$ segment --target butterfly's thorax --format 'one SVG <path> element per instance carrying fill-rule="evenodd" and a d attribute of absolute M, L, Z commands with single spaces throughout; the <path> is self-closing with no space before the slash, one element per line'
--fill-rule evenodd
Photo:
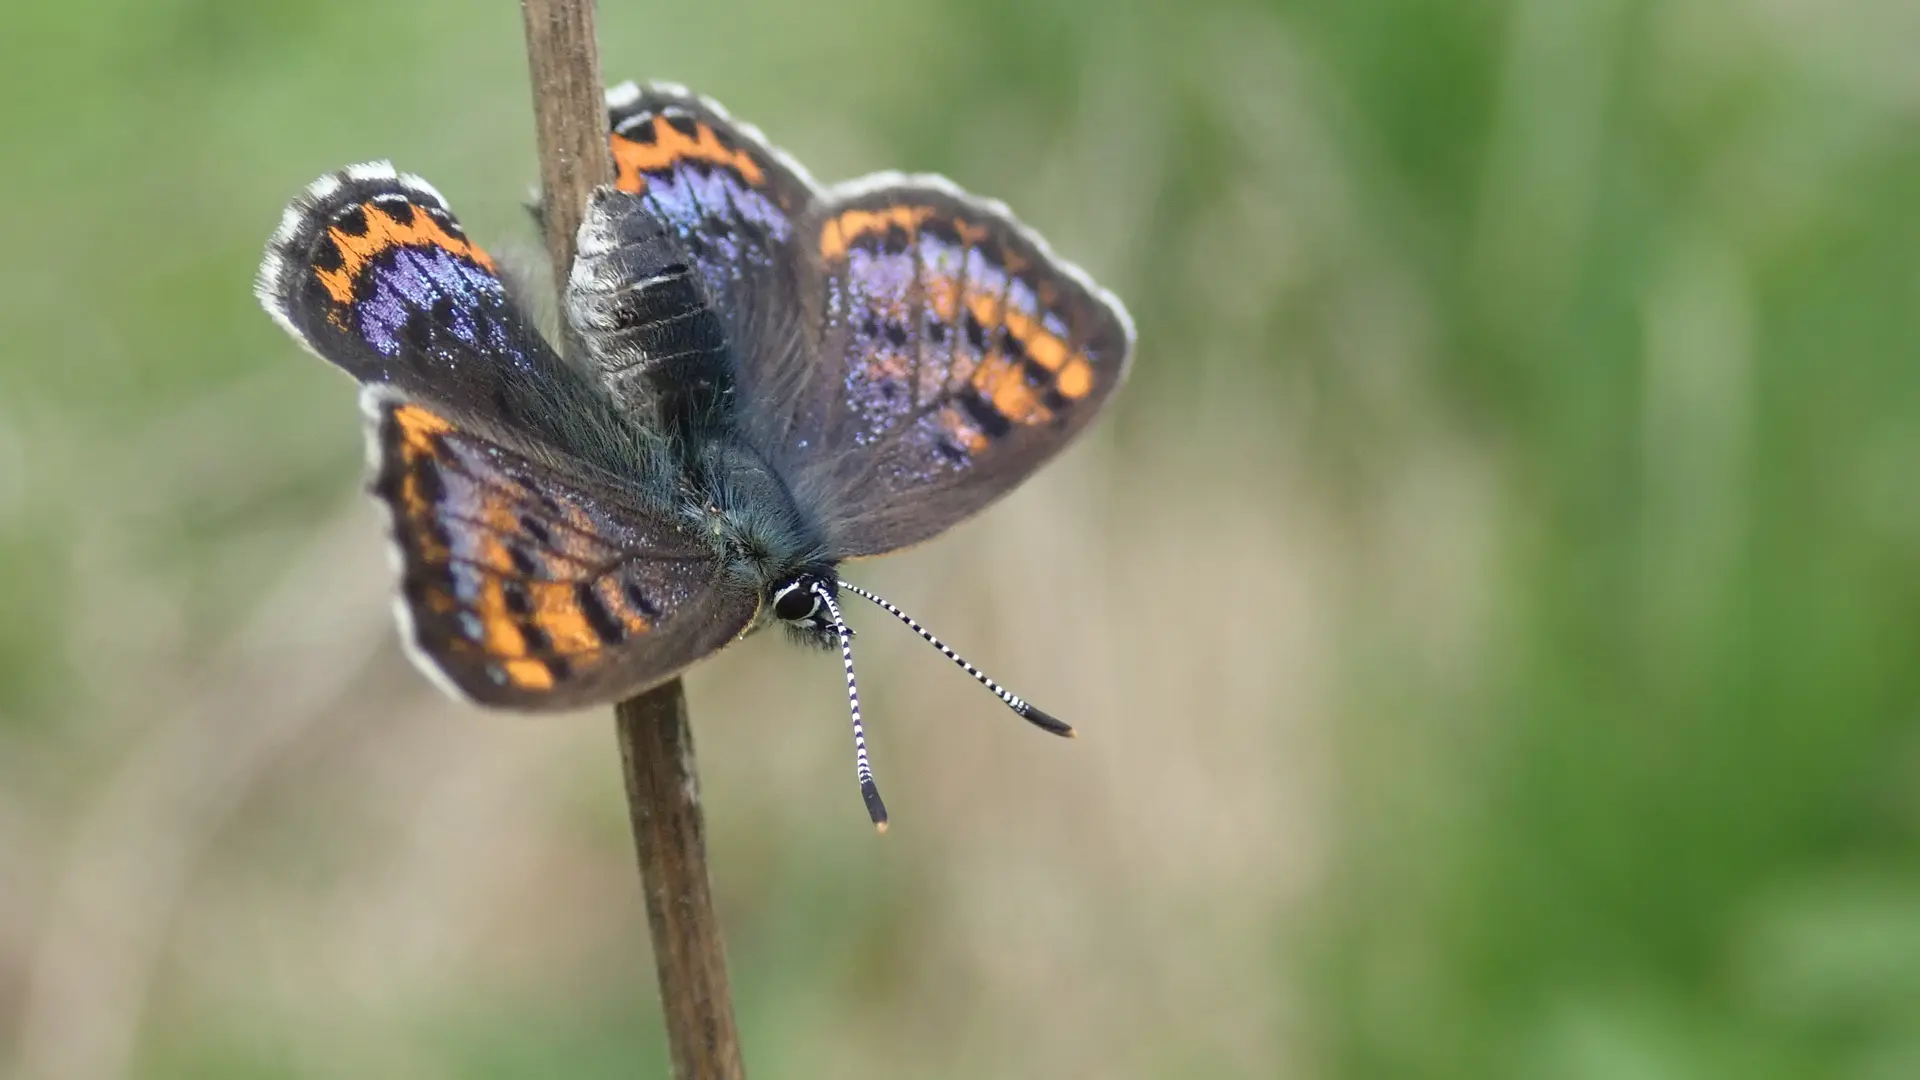
<path fill-rule="evenodd" d="M 701 479 L 695 493 L 696 505 L 690 508 L 705 530 L 723 546 L 725 574 L 731 581 L 754 588 L 764 597 L 778 584 L 806 573 L 831 577 L 834 564 L 827 560 L 825 539 L 800 509 L 782 478 L 760 453 L 739 440 L 722 438 L 706 442 L 699 450 L 699 466 L 690 474 Z"/>

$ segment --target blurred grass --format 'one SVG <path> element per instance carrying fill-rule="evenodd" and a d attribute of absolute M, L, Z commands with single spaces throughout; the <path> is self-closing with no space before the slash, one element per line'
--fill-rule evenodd
<path fill-rule="evenodd" d="M 604 5 L 608 75 L 677 78 L 718 97 L 830 180 L 884 167 L 938 170 L 1005 200 L 1130 301 L 1143 335 L 1136 383 L 1101 433 L 985 520 L 863 573 L 1013 686 L 1073 719 L 1088 737 L 1066 750 L 1029 738 L 923 651 L 877 627 L 861 639 L 880 767 L 902 828 L 874 844 L 846 783 L 834 671 L 776 646 L 748 645 L 698 671 L 691 684 L 748 1058 L 758 1074 L 807 1076 L 1902 1077 L 1920 1074 L 1920 75 L 1920 10 L 1904 0 L 1746 0 L 1310 3 L 789 5 Z M 606 723 L 480 717 L 440 701 L 396 658 L 349 388 L 282 339 L 247 294 L 259 247 L 286 198 L 325 168 L 386 155 L 433 179 L 495 250 L 534 249 L 517 203 L 534 172 L 517 14 L 511 5 L 77 1 L 10 12 L 0 56 L 0 597 L 0 1054 L 24 1076 L 616 1075 L 664 1067 Z"/>

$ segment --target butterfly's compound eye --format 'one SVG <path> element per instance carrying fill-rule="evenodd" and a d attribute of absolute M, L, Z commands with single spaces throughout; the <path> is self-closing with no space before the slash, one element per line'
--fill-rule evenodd
<path fill-rule="evenodd" d="M 774 613 L 777 618 L 790 623 L 803 623 L 811 621 L 819 610 L 820 602 L 818 596 L 803 587 L 800 582 L 790 582 L 779 589 L 774 596 Z"/>

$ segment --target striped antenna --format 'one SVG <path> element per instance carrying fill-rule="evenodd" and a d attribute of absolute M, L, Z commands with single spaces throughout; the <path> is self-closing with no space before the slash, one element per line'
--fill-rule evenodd
<path fill-rule="evenodd" d="M 874 780 L 866 745 L 857 688 L 851 642 L 851 632 L 845 623 L 831 590 L 823 582 L 815 581 L 809 590 L 825 604 L 840 642 L 846 679 L 856 753 L 856 772 L 863 800 L 877 830 L 883 834 L 888 828 L 888 815 Z"/>
<path fill-rule="evenodd" d="M 962 657 L 896 606 L 877 595 L 841 579 L 837 585 L 866 599 L 894 616 L 988 689 L 1017 714 L 1047 732 L 1069 738 L 1077 736 L 1075 730 L 1069 725 L 1046 713 L 1001 686 Z M 837 609 L 831 609 L 837 623 L 839 618 Z M 849 680 L 851 686 L 851 668 L 849 659 Z"/>

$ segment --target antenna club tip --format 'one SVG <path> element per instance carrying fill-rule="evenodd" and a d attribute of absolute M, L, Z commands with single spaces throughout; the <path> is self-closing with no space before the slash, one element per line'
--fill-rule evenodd
<path fill-rule="evenodd" d="M 889 816 L 885 805 L 871 779 L 862 782 L 862 793 L 871 821 L 881 833 L 886 830 Z"/>
<path fill-rule="evenodd" d="M 886 835 L 890 824 L 884 820 L 874 822 L 875 826 L 876 834 L 881 835 Z"/>
<path fill-rule="evenodd" d="M 1020 711 L 1020 715 L 1031 723 L 1045 731 L 1066 738 L 1076 738 L 1076 733 L 1073 727 L 1028 703 L 1024 703 L 1024 707 Z"/>

